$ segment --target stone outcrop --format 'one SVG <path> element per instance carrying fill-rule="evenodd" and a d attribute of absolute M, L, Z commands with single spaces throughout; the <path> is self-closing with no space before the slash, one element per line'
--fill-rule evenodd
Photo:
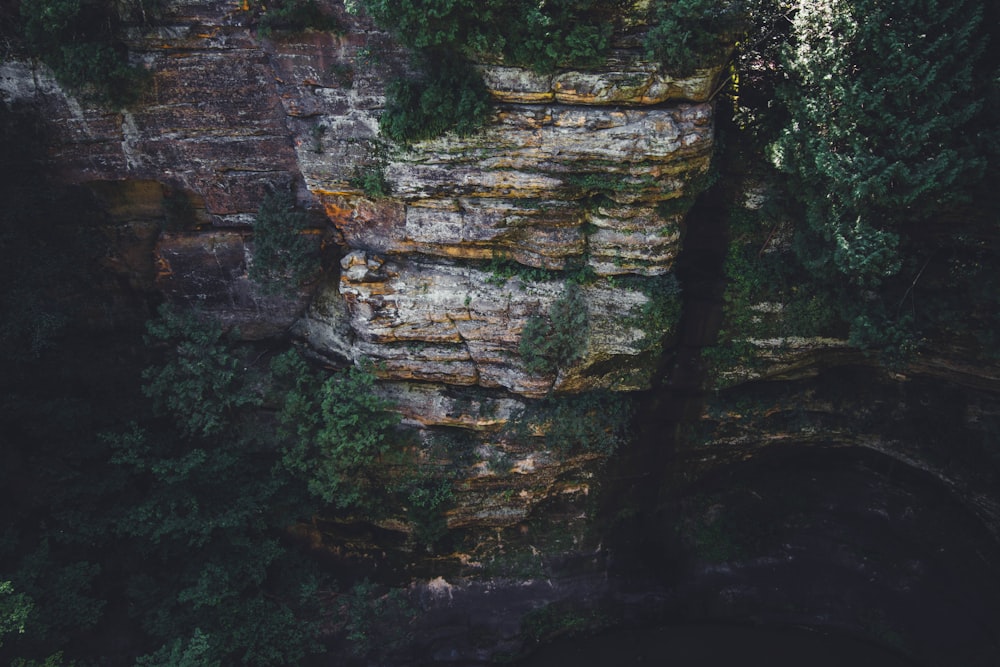
<path fill-rule="evenodd" d="M 651 388 L 675 324 L 652 315 L 660 278 L 669 277 L 695 222 L 688 214 L 713 154 L 713 98 L 721 75 L 717 67 L 677 80 L 624 45 L 600 68 L 540 74 L 496 63 L 478 64 L 496 104 L 488 125 L 469 137 L 448 136 L 403 147 L 386 142 L 377 128 L 388 80 L 408 69 L 406 55 L 375 27 L 328 2 L 347 27 L 343 34 L 313 32 L 265 39 L 255 33 L 252 13 L 234 2 L 179 0 L 168 3 L 154 27 L 133 26 L 128 35 L 132 59 L 151 73 L 150 89 L 138 106 L 122 113 L 94 107 L 60 89 L 43 65 L 13 61 L 0 63 L 0 97 L 10 107 L 30 108 L 52 129 L 48 160 L 64 181 L 85 186 L 108 213 L 104 234 L 113 243 L 104 262 L 121 284 L 199 309 L 253 340 L 290 332 L 321 360 L 341 364 L 373 359 L 380 387 L 415 434 L 414 455 L 432 472 L 450 470 L 455 500 L 446 517 L 449 527 L 469 538 L 448 564 L 475 579 L 490 563 L 525 556 L 533 565 L 559 551 L 600 550 L 584 538 L 593 491 L 604 483 L 614 490 L 674 482 L 683 490 L 695 480 L 721 500 L 663 528 L 666 555 L 676 559 L 678 538 L 705 550 L 728 512 L 758 531 L 776 514 L 740 515 L 748 507 L 761 507 L 780 486 L 729 485 L 754 463 L 774 456 L 777 479 L 786 452 L 862 452 L 890 460 L 889 472 L 864 487 L 875 499 L 889 497 L 895 464 L 934 482 L 995 536 L 1000 523 L 995 460 L 987 456 L 997 422 L 1000 371 L 963 349 L 942 349 L 892 373 L 875 373 L 872 361 L 848 346 L 841 331 L 766 335 L 733 326 L 733 313 L 717 314 L 746 358 L 719 370 L 717 392 L 686 421 L 669 397 L 652 401 L 654 433 L 636 447 L 634 475 L 606 475 L 606 453 L 581 447 L 561 452 L 545 445 L 547 399 L 607 389 L 620 395 Z M 325 272 L 290 295 L 265 295 L 246 273 L 254 258 L 253 220 L 262 198 L 270 191 L 294 192 L 325 248 Z M 549 317 L 555 303 L 576 283 L 589 318 L 577 333 L 579 355 L 547 371 L 530 370 L 520 343 L 530 321 Z M 762 593 L 715 585 L 739 577 L 695 553 L 706 601 L 729 609 Z M 788 546 L 782 541 L 745 567 L 772 571 L 800 559 L 817 535 L 810 524 Z M 697 328 L 680 360 L 697 368 L 711 328 L 700 315 L 688 324 Z M 737 313 L 780 328 L 781 306 L 756 300 Z M 767 189 L 750 178 L 728 208 L 758 209 Z M 358 184 L 367 172 L 384 176 L 389 192 L 375 197 Z M 533 529 L 541 514 L 560 526 L 562 543 L 541 541 L 553 528 Z M 497 571 L 515 581 L 542 577 L 515 564 Z M 763 253 L 779 227 L 769 221 L 752 250 Z M 616 519 L 646 508 L 623 496 Z M 543 413 L 524 431 L 512 430 L 530 409 Z M 928 411 L 953 409 L 945 432 Z M 396 518 L 383 523 L 398 536 L 412 529 Z M 803 479 L 813 474 L 805 454 L 798 453 Z M 793 511 L 782 530 L 807 524 Z M 864 495 L 857 511 L 877 513 Z M 909 505 L 897 503 L 896 515 L 906 519 Z M 851 570 L 869 576 L 860 559 Z M 678 501 L 695 505 L 712 495 Z M 955 446 L 942 455 L 941 439 Z M 816 505 L 829 512 L 824 493 Z"/>
<path fill-rule="evenodd" d="M 107 202 L 141 198 L 145 256 L 120 243 L 116 270 L 175 303 L 189 305 L 254 339 L 294 331 L 317 355 L 340 362 L 370 359 L 410 424 L 421 429 L 459 428 L 472 435 L 483 457 L 499 454 L 511 459 L 513 475 L 484 474 L 483 465 L 467 468 L 469 487 L 448 521 L 455 525 L 516 523 L 559 488 L 586 488 L 582 475 L 596 458 L 552 455 L 535 442 L 514 443 L 499 433 L 528 402 L 551 394 L 605 389 L 628 392 L 647 388 L 672 322 L 647 316 L 656 291 L 652 278 L 671 273 L 678 252 L 685 213 L 699 190 L 713 152 L 712 103 L 718 68 L 678 80 L 623 46 L 600 69 L 542 74 L 490 62 L 478 65 L 496 102 L 493 116 L 482 130 L 469 137 L 448 136 L 403 147 L 384 141 L 377 128 L 388 82 L 409 68 L 406 54 L 362 17 L 348 15 L 337 2 L 328 6 L 346 25 L 343 33 L 308 32 L 264 39 L 255 33 L 253 11 L 227 2 L 170 2 L 151 26 L 134 26 L 127 32 L 132 58 L 152 77 L 148 92 L 134 108 L 118 112 L 97 108 L 61 90 L 43 65 L 8 61 L 0 67 L 0 91 L 6 104 L 33 106 L 54 128 L 50 157 L 64 180 L 100 190 Z M 321 279 L 290 295 L 266 295 L 246 275 L 253 258 L 253 217 L 266 192 L 291 190 L 338 249 Z M 547 372 L 528 372 L 520 347 L 522 333 L 531 318 L 545 318 L 571 279 L 585 279 L 580 291 L 588 316 L 575 361 Z M 471 392 L 489 406 L 490 424 L 438 410 L 456 390 Z M 360 189 L 358 177 L 373 169 L 383 173 L 390 193 L 374 198 Z M 138 224 L 123 213 L 111 218 L 121 229 Z"/>

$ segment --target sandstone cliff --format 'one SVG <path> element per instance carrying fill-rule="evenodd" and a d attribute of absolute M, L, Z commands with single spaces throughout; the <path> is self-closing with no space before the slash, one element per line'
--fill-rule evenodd
<path fill-rule="evenodd" d="M 431 625 L 444 617 L 455 626 L 423 641 L 431 653 L 486 625 L 511 647 L 522 615 L 543 603 L 597 595 L 661 606 L 680 617 L 745 619 L 762 599 L 761 618 L 810 623 L 825 618 L 870 636 L 890 628 L 918 638 L 923 625 L 901 613 L 894 623 L 851 616 L 871 600 L 839 600 L 837 585 L 853 587 L 874 568 L 884 577 L 897 553 L 870 561 L 861 553 L 881 537 L 836 541 L 813 570 L 810 549 L 831 535 L 818 526 L 834 511 L 838 483 L 859 492 L 848 508 L 866 515 L 876 534 L 902 521 L 912 542 L 921 526 L 908 517 L 927 506 L 918 489 L 943 489 L 962 509 L 935 516 L 944 535 L 950 516 L 972 516 L 987 533 L 998 533 L 997 474 L 987 448 L 997 416 L 998 371 L 960 347 L 920 357 L 904 369 L 887 371 L 848 344 L 838 327 L 796 328 L 783 304 L 764 299 L 722 303 L 721 266 L 713 267 L 706 294 L 686 294 L 685 328 L 678 332 L 679 296 L 667 289 L 683 250 L 689 274 L 697 275 L 703 255 L 726 255 L 725 228 L 691 211 L 714 154 L 718 68 L 676 80 L 623 41 L 603 67 L 543 75 L 495 62 L 477 64 L 493 98 L 493 116 L 479 133 L 398 146 L 378 134 L 388 79 L 408 67 L 406 54 L 375 26 L 331 3 L 346 30 L 259 37 L 252 12 L 236 3 L 171 1 L 151 26 L 131 26 L 128 37 L 131 58 L 151 73 L 151 86 L 138 106 L 119 113 L 89 105 L 61 89 L 43 65 L 21 61 L 0 62 L 2 102 L 42 117 L 51 137 L 48 159 L 63 181 L 87 187 L 107 213 L 106 235 L 115 242 L 104 262 L 123 290 L 153 293 L 208 314 L 252 341 L 290 335 L 320 362 L 341 365 L 373 359 L 384 392 L 416 435 L 416 458 L 432 471 L 446 470 L 457 496 L 446 522 L 459 537 L 445 564 L 412 552 L 405 521 L 386 519 L 390 539 L 344 537 L 337 522 L 323 517 L 299 530 L 321 547 L 347 556 L 381 554 L 387 542 L 420 564 L 418 574 L 470 575 L 464 586 L 437 579 L 416 588 Z M 307 211 L 325 260 L 323 274 L 290 295 L 269 295 L 249 279 L 256 210 L 270 191 L 291 192 Z M 545 441 L 567 398 L 597 397 L 573 417 L 609 431 L 618 400 L 644 397 L 643 430 L 609 470 L 607 448 L 557 450 Z M 558 367 L 531 368 L 521 348 L 532 319 L 546 318 L 574 285 L 588 324 L 576 332 L 578 355 Z M 624 542 L 672 573 L 649 590 L 616 589 L 606 580 L 609 546 L 591 532 L 598 488 L 604 491 L 601 521 L 639 528 Z M 733 182 L 712 192 L 729 209 L 759 210 L 767 181 L 727 164 Z M 904 605 L 935 557 L 923 544 L 892 583 L 892 603 Z M 802 594 L 776 593 L 742 579 L 746 572 L 794 570 L 804 563 Z M 454 621 L 455 607 L 502 589 L 508 597 L 503 617 Z M 752 234 L 733 239 L 761 253 L 783 250 L 780 221 L 763 219 Z M 826 606 L 811 616 L 787 611 L 803 605 L 830 561 L 850 574 L 824 588 Z M 704 395 L 702 355 L 720 329 L 739 354 L 714 359 L 713 394 Z M 599 573 L 583 583 L 543 583 L 554 555 L 566 571 Z M 854 468 L 840 477 L 807 461 L 841 450 Z M 819 485 L 792 485 L 767 466 L 777 459 Z M 947 403 L 950 422 L 941 432 L 920 409 Z M 376 172 L 389 192 L 365 193 L 359 177 Z M 972 560 L 987 541 L 969 538 L 955 552 Z M 689 588 L 673 587 L 677 571 L 690 575 Z M 493 576 L 526 585 L 491 588 Z M 460 658 L 480 657 L 477 646 L 463 646 Z M 937 439 L 917 438 L 910 425 L 917 424 Z M 897 464 L 908 472 L 905 484 L 892 478 Z M 943 455 L 941 440 L 962 443 Z M 797 496 L 816 505 L 799 511 Z"/>
<path fill-rule="evenodd" d="M 117 113 L 87 105 L 59 88 L 42 64 L 5 62 L 0 77 L 5 104 L 35 108 L 53 129 L 50 158 L 64 180 L 88 186 L 106 203 L 115 227 L 154 251 L 146 256 L 127 240 L 117 246 L 112 268 L 140 288 L 154 288 L 176 303 L 197 307 L 252 339 L 292 331 L 319 355 L 340 363 L 371 359 L 412 425 L 466 429 L 486 448 L 509 448 L 523 464 L 502 490 L 524 499 L 516 513 L 482 494 L 467 494 L 474 507 L 454 510 L 453 525 L 474 514 L 505 526 L 525 516 L 554 478 L 580 466 L 499 436 L 508 417 L 544 395 L 606 389 L 623 392 L 647 389 L 673 322 L 649 316 L 660 276 L 671 274 L 684 229 L 684 215 L 700 188 L 713 151 L 712 102 L 718 70 L 677 80 L 624 47 L 599 71 L 562 71 L 548 76 L 497 64 L 480 65 L 496 106 L 488 126 L 470 138 L 448 136 L 402 148 L 379 137 L 378 124 L 388 78 L 406 68 L 406 55 L 374 27 L 333 7 L 347 27 L 342 34 L 314 32 L 263 39 L 254 32 L 252 12 L 228 3 L 170 3 L 153 26 L 135 26 L 129 33 L 130 56 L 153 76 L 150 88 L 136 108 Z M 290 190 L 313 214 L 313 224 L 334 243 L 328 270 L 295 298 L 268 296 L 248 279 L 246 268 L 253 258 L 253 218 L 266 192 Z M 570 366 L 543 373 L 527 371 L 518 346 L 530 317 L 545 317 L 573 274 L 588 275 L 582 292 L 589 325 L 578 333 L 581 354 Z M 356 185 L 359 172 L 381 169 L 391 192 L 370 198 Z M 456 387 L 481 408 L 458 419 L 447 404 Z"/>

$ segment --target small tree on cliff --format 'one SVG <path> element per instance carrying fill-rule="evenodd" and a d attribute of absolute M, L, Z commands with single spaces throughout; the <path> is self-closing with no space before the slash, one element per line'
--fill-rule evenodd
<path fill-rule="evenodd" d="M 816 261 L 825 262 L 858 284 L 873 285 L 898 270 L 897 241 L 906 224 L 932 217 L 960 197 L 964 187 L 981 176 L 985 162 L 977 153 L 974 120 L 982 105 L 975 97 L 973 67 L 984 46 L 976 37 L 983 11 L 971 0 L 944 3 L 937 0 L 832 0 L 802 3 L 795 18 L 795 41 L 786 51 L 787 84 L 780 93 L 790 112 L 790 122 L 773 147 L 773 159 L 795 179 L 795 193 L 804 204 L 809 228 L 830 246 Z"/>
<path fill-rule="evenodd" d="M 315 237 L 309 235 L 307 215 L 296 209 L 294 199 L 287 192 L 267 195 L 259 208 L 254 225 L 253 258 L 248 269 L 249 278 L 258 284 L 268 293 L 291 292 L 320 269 L 319 255 L 316 249 Z"/>
<path fill-rule="evenodd" d="M 798 3 L 792 38 L 783 55 L 786 79 L 778 91 L 790 119 L 770 151 L 776 165 L 791 176 L 791 191 L 804 208 L 805 227 L 799 231 L 797 245 L 800 258 L 814 274 L 829 282 L 848 282 L 866 293 L 863 311 L 849 314 L 858 341 L 899 322 L 895 314 L 880 301 L 878 290 L 900 271 L 905 259 L 901 246 L 915 223 L 938 216 L 982 176 L 985 160 L 980 151 L 984 128 L 979 119 L 983 94 L 973 75 L 984 45 L 981 28 L 982 4 L 977 0 L 830 0 Z"/>

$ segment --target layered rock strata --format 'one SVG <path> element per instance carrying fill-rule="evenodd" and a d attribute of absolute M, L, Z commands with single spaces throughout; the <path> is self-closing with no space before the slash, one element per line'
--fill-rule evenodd
<path fill-rule="evenodd" d="M 409 423 L 422 429 L 458 428 L 474 435 L 481 458 L 464 473 L 493 492 L 469 493 L 451 523 L 515 523 L 556 486 L 587 487 L 578 473 L 595 458 L 585 451 L 571 457 L 538 450 L 536 439 L 516 442 L 502 431 L 511 417 L 549 393 L 644 390 L 672 323 L 648 315 L 657 295 L 655 278 L 671 273 L 682 235 L 684 214 L 699 190 L 713 151 L 711 100 L 719 69 L 678 80 L 623 46 L 600 69 L 543 75 L 493 62 L 479 65 L 496 106 L 484 129 L 469 137 L 448 136 L 404 147 L 384 141 L 377 126 L 389 80 L 408 69 L 406 54 L 362 18 L 347 15 L 338 2 L 328 6 L 347 27 L 342 34 L 313 32 L 263 39 L 253 31 L 253 11 L 232 3 L 170 2 L 152 25 L 131 27 L 127 35 L 133 61 L 149 71 L 152 84 L 136 108 L 118 112 L 98 108 L 61 90 L 43 65 L 7 61 L 0 71 L 0 91 L 6 104 L 35 107 L 54 130 L 49 158 L 66 181 L 88 186 L 103 200 L 137 199 L 109 221 L 124 230 L 141 224 L 147 246 L 156 238 L 152 257 L 119 246 L 117 271 L 138 276 L 176 303 L 194 306 L 253 339 L 293 330 L 319 355 L 344 361 L 374 360 L 387 392 L 398 398 Z M 291 190 L 314 215 L 314 225 L 328 230 L 340 257 L 316 283 L 285 297 L 268 296 L 248 279 L 255 211 L 267 192 Z M 576 332 L 578 354 L 558 367 L 530 371 L 523 358 L 522 333 L 532 318 L 546 318 L 571 281 L 579 282 L 587 325 Z M 470 421 L 437 411 L 457 389 L 490 408 Z M 371 197 L 358 186 L 360 175 L 377 169 L 390 187 L 387 196 Z M 502 484 L 483 472 L 482 458 L 494 451 L 510 458 Z M 496 492 L 523 499 L 516 511 L 506 511 Z"/>

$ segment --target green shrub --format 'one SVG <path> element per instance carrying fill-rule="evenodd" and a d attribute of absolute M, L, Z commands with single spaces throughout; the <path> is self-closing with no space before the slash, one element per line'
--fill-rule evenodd
<path fill-rule="evenodd" d="M 287 193 L 269 194 L 261 204 L 254 224 L 253 258 L 248 269 L 249 278 L 258 284 L 268 293 L 291 292 L 318 272 L 320 265 L 315 239 L 307 233 L 308 221 L 305 213 L 296 209 L 294 199 Z"/>
<path fill-rule="evenodd" d="M 92 97 L 100 103 L 119 108 L 131 105 L 137 101 L 148 79 L 148 75 L 143 69 L 129 64 L 126 49 L 117 38 L 116 33 L 122 18 L 118 10 L 128 11 L 106 0 L 85 3 L 78 0 L 24 0 L 19 4 L 26 47 L 31 54 L 41 59 L 50 66 L 59 82 L 77 93 Z"/>
<path fill-rule="evenodd" d="M 366 578 L 353 586 L 349 594 L 343 596 L 346 619 L 345 625 L 346 637 L 350 643 L 352 653 L 358 657 L 382 658 L 377 664 L 389 664 L 385 659 L 393 652 L 406 645 L 411 639 L 410 622 L 417 612 L 403 589 L 395 588 L 383 593 Z"/>
<path fill-rule="evenodd" d="M 245 361 L 235 353 L 220 325 L 214 322 L 199 319 L 195 314 L 181 314 L 165 304 L 159 310 L 160 317 L 147 323 L 147 344 L 165 344 L 168 348 L 164 362 L 150 366 L 143 373 L 143 393 L 153 400 L 155 409 L 172 418 L 182 435 L 208 437 L 219 435 L 229 426 L 240 409 L 261 404 L 261 397 L 250 388 Z"/>
<path fill-rule="evenodd" d="M 367 197 L 374 198 L 378 198 L 387 197 L 391 192 L 391 187 L 386 179 L 384 165 L 377 163 L 364 167 L 356 167 L 353 175 L 349 180 L 349 184 L 353 187 L 361 189 Z"/>
<path fill-rule="evenodd" d="M 393 33 L 404 45 L 416 49 L 445 50 L 472 55 L 502 55 L 507 62 L 541 71 L 551 71 L 557 67 L 573 65 L 584 66 L 600 63 L 609 48 L 612 31 L 625 3 L 618 0 L 552 0 L 542 3 L 531 0 L 362 0 L 366 9 L 379 25 Z"/>
<path fill-rule="evenodd" d="M 321 381 L 296 354 L 290 353 L 276 358 L 272 367 L 277 376 L 291 382 L 292 386 L 283 397 L 279 417 L 287 443 L 282 463 L 292 472 L 305 477 L 310 494 L 341 509 L 373 511 L 389 492 L 379 474 L 378 465 L 396 442 L 395 429 L 400 416 L 390 410 L 391 403 L 374 392 L 375 377 L 370 366 L 352 367 Z"/>
<path fill-rule="evenodd" d="M 421 78 L 401 78 L 390 83 L 387 92 L 386 108 L 380 119 L 381 132 L 396 142 L 407 144 L 453 132 L 461 136 L 471 135 L 482 127 L 490 112 L 490 98 L 479 74 L 473 66 L 454 54 L 435 52 L 424 56 Z"/>
<path fill-rule="evenodd" d="M 534 374 L 549 375 L 579 359 L 585 350 L 589 323 L 589 318 L 587 302 L 579 286 L 569 282 L 565 287 L 562 295 L 553 302 L 547 315 L 535 315 L 529 318 L 522 332 L 519 347 L 519 351 L 527 371 Z"/>
<path fill-rule="evenodd" d="M 511 278 L 517 277 L 526 282 L 538 282 L 556 280 L 561 273 L 557 271 L 525 265 L 512 259 L 503 252 L 494 252 L 487 270 L 492 274 L 487 280 L 488 284 L 502 285 Z"/>
<path fill-rule="evenodd" d="M 660 62 L 671 72 L 681 76 L 690 75 L 698 68 L 720 63 L 731 45 L 726 42 L 736 34 L 742 15 L 742 0 L 659 0 L 651 3 L 651 26 L 646 35 L 644 41 L 647 57 Z"/>
<path fill-rule="evenodd" d="M 548 425 L 545 435 L 545 447 L 565 455 L 589 452 L 610 455 L 629 441 L 634 413 L 634 404 L 630 396 L 621 392 L 598 390 L 565 397 L 550 397 L 543 402 L 539 415 L 544 414 Z"/>
<path fill-rule="evenodd" d="M 11 581 L 0 581 L 0 648 L 7 634 L 25 634 L 25 624 L 28 619 L 34 605 L 30 598 L 22 593 L 15 593 L 14 588 Z"/>
<path fill-rule="evenodd" d="M 788 109 L 788 124 L 770 150 L 775 164 L 793 178 L 792 194 L 803 204 L 809 235 L 799 246 L 805 262 L 816 270 L 827 268 L 865 289 L 874 289 L 901 269 L 900 240 L 910 226 L 948 210 L 981 179 L 985 164 L 981 146 L 971 144 L 983 102 L 973 71 L 983 52 L 982 11 L 971 1 L 923 4 L 913 1 L 842 0 L 804 8 L 795 15 L 793 38 L 782 55 L 789 75 L 778 96 Z M 850 76 L 829 74 L 851 71 Z"/>
<path fill-rule="evenodd" d="M 637 277 L 631 278 L 623 278 L 621 282 L 642 291 L 649 299 L 633 313 L 637 326 L 645 332 L 645 339 L 641 342 L 646 347 L 659 346 L 665 338 L 673 334 L 676 330 L 681 316 L 682 302 L 681 286 L 674 273 L 669 273 L 661 276 L 646 278 Z"/>
<path fill-rule="evenodd" d="M 405 489 L 407 517 L 413 527 L 415 541 L 431 547 L 448 533 L 444 511 L 454 503 L 454 495 L 451 480 L 420 479 L 407 484 Z"/>
<path fill-rule="evenodd" d="M 574 635 L 586 631 L 589 627 L 589 619 L 580 613 L 570 609 L 562 610 L 551 604 L 526 613 L 521 622 L 521 632 L 535 644 L 557 636 Z"/>
<path fill-rule="evenodd" d="M 321 31 L 342 32 L 344 28 L 335 17 L 324 12 L 314 0 L 269 0 L 265 3 L 258 3 L 262 11 L 258 23 L 258 34 L 265 37 L 269 36 L 275 31 L 302 32 L 309 28 Z"/>
<path fill-rule="evenodd" d="M 478 73 L 466 62 L 466 57 L 502 56 L 506 62 L 547 72 L 568 65 L 594 65 L 602 60 L 610 47 L 610 38 L 624 2 L 597 0 L 552 0 L 542 3 L 528 0 L 361 0 L 364 7 L 377 23 L 419 54 L 423 77 L 416 79 L 400 79 L 392 83 L 387 92 L 387 107 L 381 123 L 383 133 L 397 142 L 408 143 L 438 136 L 451 131 L 467 136 L 481 127 L 489 113 L 489 96 Z"/>

